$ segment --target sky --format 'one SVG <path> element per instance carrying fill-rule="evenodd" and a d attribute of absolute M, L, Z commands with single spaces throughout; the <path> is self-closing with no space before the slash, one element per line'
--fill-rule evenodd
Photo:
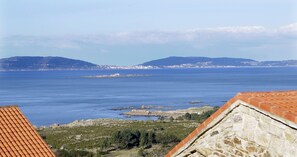
<path fill-rule="evenodd" d="M 150 60 L 173 56 L 193 56 L 249 58 L 261 61 L 266 60 L 284 60 L 297 59 L 297 0 L 151 0 L 147 1 L 141 0 L 30 0 L 23 1 L 17 0 L 0 0 L 0 58 L 16 56 L 59 56 L 83 60 L 102 65 L 136 65 Z"/>

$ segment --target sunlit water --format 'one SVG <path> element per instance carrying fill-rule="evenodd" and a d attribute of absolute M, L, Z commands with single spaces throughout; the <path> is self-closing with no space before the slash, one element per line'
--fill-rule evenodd
<path fill-rule="evenodd" d="M 34 125 L 49 125 L 55 123 L 67 123 L 75 120 L 97 118 L 115 118 L 126 119 L 121 113 L 126 111 L 115 111 L 111 108 L 132 106 L 139 107 L 143 105 L 165 106 L 174 109 L 180 109 L 195 106 L 200 106 L 205 104 L 222 106 L 226 100 L 234 96 L 237 92 L 246 91 L 297 90 L 297 67 L 286 68 L 216 68 L 194 69 L 169 69 L 147 70 L 114 70 L 80 71 L 38 71 L 16 72 L 0 72 L 0 102 L 1 106 L 16 104 L 20 107 L 23 112 Z M 123 75 L 131 74 L 144 75 L 149 75 L 144 77 L 110 78 L 84 78 L 81 76 L 104 75 L 116 74 L 115 73 Z M 198 100 L 203 103 L 195 104 L 191 104 L 188 102 Z M 134 119 L 149 119 L 144 117 L 138 117 Z"/>

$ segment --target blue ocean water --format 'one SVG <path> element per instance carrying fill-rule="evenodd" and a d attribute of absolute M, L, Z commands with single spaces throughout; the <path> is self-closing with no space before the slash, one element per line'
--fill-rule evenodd
<path fill-rule="evenodd" d="M 132 106 L 139 107 L 143 105 L 165 106 L 174 109 L 179 109 L 208 104 L 214 106 L 220 106 L 238 92 L 247 91 L 293 90 L 297 90 L 297 67 L 275 67 L 273 68 L 214 68 L 192 69 L 165 69 L 143 70 L 107 70 L 85 71 L 29 71 L 7 72 L 0 72 L 0 105 L 2 106 L 15 104 L 19 106 L 23 112 L 34 125 L 49 125 L 55 123 L 67 123 L 75 120 L 97 118 L 115 118 L 126 119 L 121 113 L 125 111 L 113 111 L 111 108 Z M 84 78 L 81 76 L 100 75 L 108 75 L 118 73 L 122 75 L 129 74 L 137 74 L 152 75 L 145 77 L 111 78 Z M 195 101 L 196 99 L 203 102 L 199 104 L 190 104 L 189 101 Z"/>

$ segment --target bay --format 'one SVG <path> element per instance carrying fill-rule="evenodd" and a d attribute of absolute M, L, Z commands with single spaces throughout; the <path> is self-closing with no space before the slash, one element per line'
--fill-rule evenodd
<path fill-rule="evenodd" d="M 137 70 L 102 70 L 68 71 L 22 71 L 0 72 L 0 106 L 13 105 L 18 105 L 26 116 L 33 124 L 38 126 L 56 123 L 67 123 L 76 120 L 98 118 L 113 118 L 126 119 L 126 116 L 121 115 L 122 111 L 111 109 L 131 106 L 138 107 L 145 105 L 163 106 L 167 109 L 181 109 L 191 107 L 198 107 L 207 104 L 213 106 L 219 106 L 239 92 L 252 91 L 293 90 L 297 90 L 297 67 L 267 67 L 261 68 L 212 68 L 190 69 L 159 69 Z M 137 77 L 99 78 L 86 78 L 82 76 L 108 75 L 117 74 L 123 75 L 137 75 Z M 135 117 L 131 119 L 156 119 L 145 117 Z M 198 104 L 191 104 L 190 101 L 202 101 Z"/>

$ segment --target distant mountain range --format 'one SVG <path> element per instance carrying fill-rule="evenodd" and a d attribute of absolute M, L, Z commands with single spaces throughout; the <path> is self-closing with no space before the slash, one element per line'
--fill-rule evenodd
<path fill-rule="evenodd" d="M 0 70 L 53 70 L 74 69 L 88 69 L 97 68 L 97 66 L 98 65 L 87 62 L 79 60 L 70 59 L 61 57 L 38 57 L 22 56 L 18 56 L 20 57 L 16 57 L 6 58 L 0 59 Z"/>
<path fill-rule="evenodd" d="M 276 66 L 297 66 L 297 60 L 273 61 L 258 61 L 250 59 L 238 58 L 228 58 L 224 57 L 220 58 L 196 57 L 170 57 L 151 61 L 141 64 L 133 66 L 123 66 L 101 65 L 97 65 L 89 62 L 60 57 L 39 57 L 21 56 L 16 57 L 6 58 L 0 59 L 0 70 L 3 71 L 29 70 L 67 70 L 106 69 L 143 69 L 166 68 L 192 68 L 215 67 L 246 67 L 269 66 L 271 67 Z"/>
<path fill-rule="evenodd" d="M 238 58 L 231 58 L 223 57 L 219 58 L 199 57 L 167 57 L 169 58 L 165 58 L 151 61 L 140 64 L 143 66 L 152 66 L 162 68 L 189 68 L 210 67 L 240 67 L 245 66 L 243 67 L 250 66 L 297 66 L 297 60 L 272 61 L 258 61 L 250 59 Z"/>

